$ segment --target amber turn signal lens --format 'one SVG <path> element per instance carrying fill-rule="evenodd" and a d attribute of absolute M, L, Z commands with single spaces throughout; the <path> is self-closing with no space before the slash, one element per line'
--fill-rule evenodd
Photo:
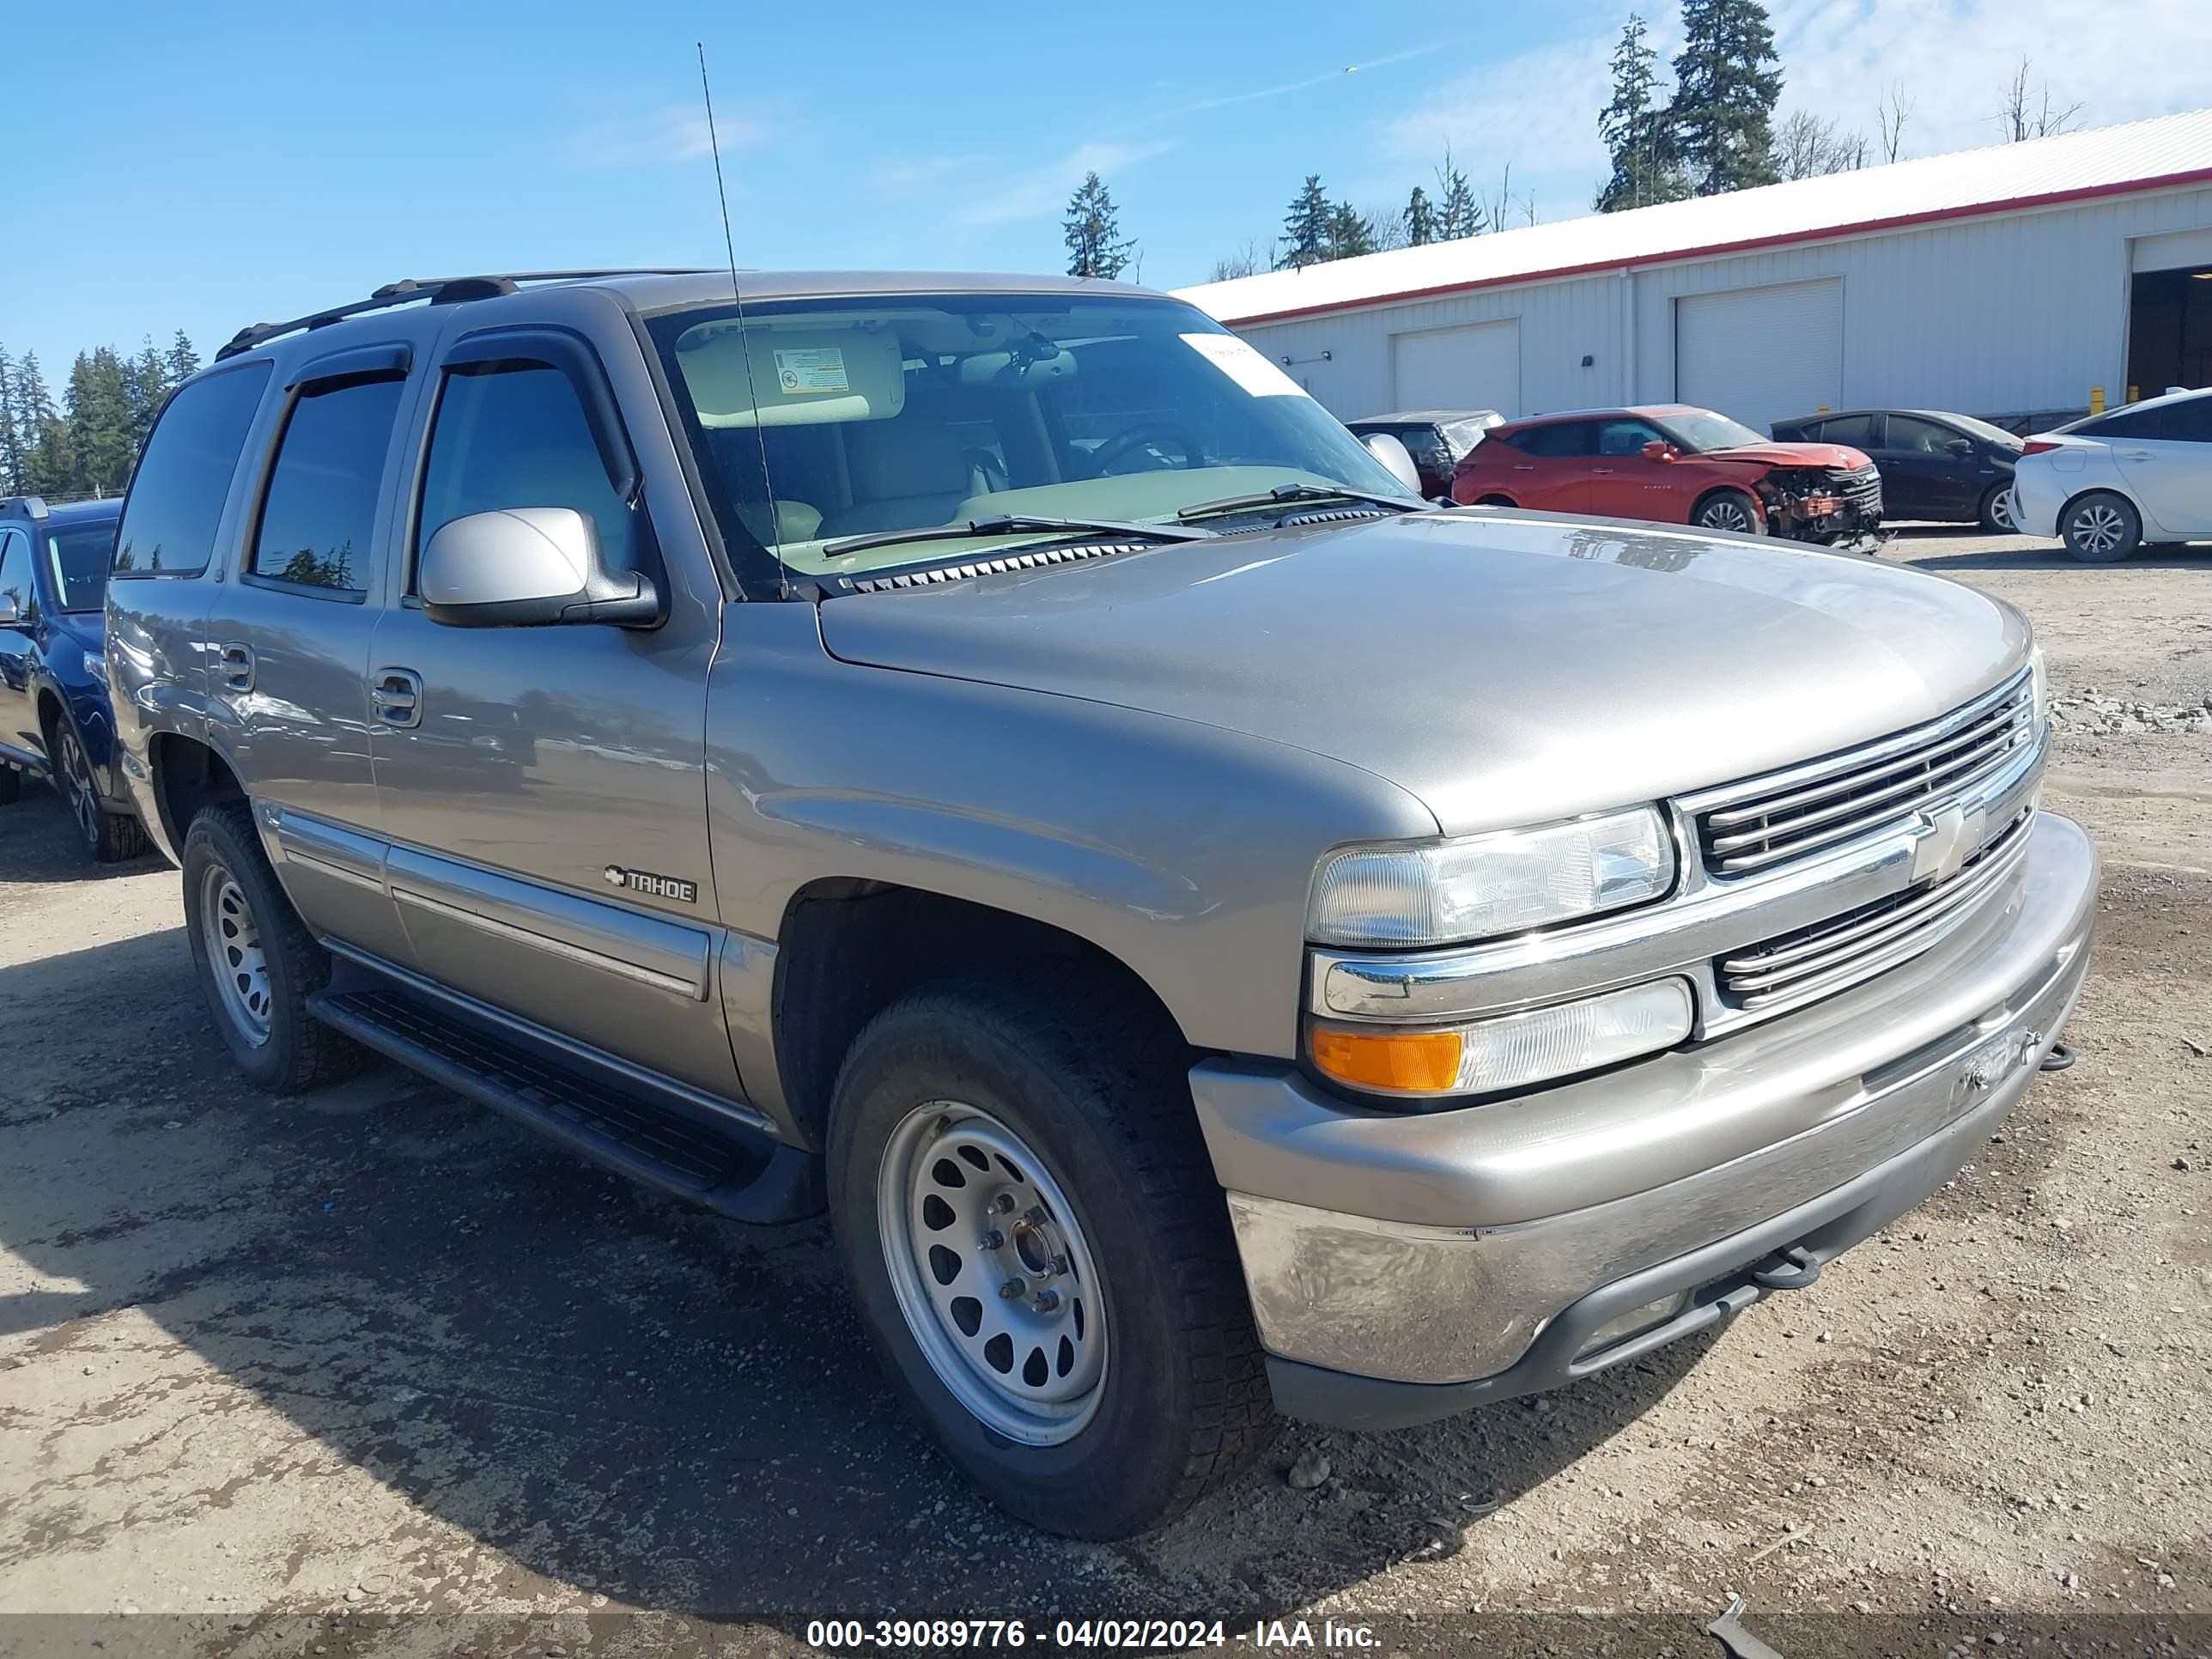
<path fill-rule="evenodd" d="M 1386 1030 L 1372 1031 L 1322 1027 L 1311 1032 L 1312 1057 L 1316 1068 L 1333 1079 L 1358 1088 L 1441 1093 L 1455 1087 L 1460 1069 L 1463 1039 L 1459 1031 L 1409 1032 Z"/>

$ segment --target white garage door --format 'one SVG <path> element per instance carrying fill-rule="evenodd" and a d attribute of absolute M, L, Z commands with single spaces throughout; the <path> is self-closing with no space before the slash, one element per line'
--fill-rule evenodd
<path fill-rule="evenodd" d="M 1680 401 L 1715 410 L 1765 433 L 1771 422 L 1842 406 L 1843 283 L 1831 280 L 1679 297 L 1675 302 L 1676 395 Z"/>
<path fill-rule="evenodd" d="M 1495 409 L 1510 418 L 1521 410 L 1518 319 L 1397 334 L 1391 337 L 1392 402 L 1396 410 Z"/>

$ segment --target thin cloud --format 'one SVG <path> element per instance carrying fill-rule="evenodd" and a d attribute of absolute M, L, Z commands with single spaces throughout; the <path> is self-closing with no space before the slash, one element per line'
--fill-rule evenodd
<path fill-rule="evenodd" d="M 1138 143 L 1101 142 L 1086 143 L 1054 162 L 1024 173 L 963 206 L 956 216 L 965 225 L 988 225 L 1057 213 L 1087 173 L 1116 173 L 1176 148 L 1179 139 L 1164 138 Z"/>
<path fill-rule="evenodd" d="M 985 165 L 993 158 L 982 154 L 958 154 L 895 157 L 878 162 L 870 169 L 870 182 L 880 188 L 902 191 L 938 185 L 952 178 Z"/>
<path fill-rule="evenodd" d="M 576 160 L 587 166 L 618 169 L 687 162 L 704 158 L 711 153 L 709 125 L 703 111 L 696 106 L 672 105 L 653 110 L 594 123 L 572 135 L 568 146 Z M 725 153 L 760 143 L 769 134 L 764 123 L 723 112 L 716 117 L 714 132 Z"/>
<path fill-rule="evenodd" d="M 1194 100 L 1145 117 L 1135 125 L 1137 130 L 1198 113 L 1279 97 L 1344 81 L 1349 76 L 1424 58 L 1465 44 L 1457 40 L 1444 40 L 1406 49 L 1357 64 L 1342 66 L 1279 85 Z M 1185 90 L 1182 82 L 1155 82 L 1156 86 L 1167 90 Z"/>

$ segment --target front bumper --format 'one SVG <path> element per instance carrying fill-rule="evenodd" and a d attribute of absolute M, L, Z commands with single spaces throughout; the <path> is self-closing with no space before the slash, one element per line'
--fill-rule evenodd
<path fill-rule="evenodd" d="M 2068 819 L 2040 814 L 2011 894 L 1925 955 L 1864 985 L 1739 1033 L 1516 1100 L 1421 1115 L 1347 1109 L 1286 1070 L 1213 1060 L 1191 1073 L 1199 1115 L 1229 1203 L 1279 1407 L 1291 1415 L 1357 1427 L 1407 1425 L 1557 1384 L 1619 1364 L 1797 1283 L 1950 1178 L 2023 1093 L 2071 1012 L 2087 969 L 2098 866 L 2088 837 Z"/>

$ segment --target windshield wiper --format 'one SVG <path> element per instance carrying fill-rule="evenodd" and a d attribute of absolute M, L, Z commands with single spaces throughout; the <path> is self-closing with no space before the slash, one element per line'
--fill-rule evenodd
<path fill-rule="evenodd" d="M 965 526 L 950 525 L 868 533 L 825 544 L 821 550 L 822 556 L 833 558 L 871 549 L 907 544 L 1026 532 L 1061 531 L 1164 542 L 1179 542 L 1212 538 L 1218 532 L 1175 525 L 1026 514 L 1006 514 L 971 521 Z"/>
<path fill-rule="evenodd" d="M 1273 506 L 1332 500 L 1359 501 L 1403 512 L 1422 511 L 1433 505 L 1419 497 L 1377 494 L 1345 486 L 1292 483 L 1276 486 L 1270 490 L 1227 497 L 1188 506 L 1178 511 L 1177 520 L 1187 522 L 1200 517 Z"/>

